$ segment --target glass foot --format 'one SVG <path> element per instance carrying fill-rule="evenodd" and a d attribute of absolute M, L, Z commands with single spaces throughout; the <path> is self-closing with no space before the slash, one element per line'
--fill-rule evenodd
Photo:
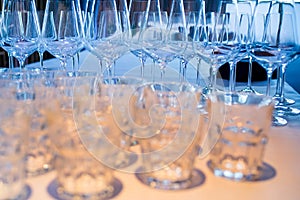
<path fill-rule="evenodd" d="M 286 105 L 291 105 L 295 104 L 295 100 L 287 98 L 284 98 L 286 103 Z"/>
<path fill-rule="evenodd" d="M 249 93 L 253 93 L 257 95 L 260 95 L 260 93 L 259 93 L 254 89 L 250 86 L 247 86 L 247 87 L 241 90 L 241 92 Z"/>
<path fill-rule="evenodd" d="M 287 106 L 295 104 L 295 100 L 284 97 L 282 102 L 282 100 L 281 100 L 280 96 L 275 95 L 273 98 L 276 102 L 280 102 L 281 105 L 286 106 Z"/>
<path fill-rule="evenodd" d="M 278 116 L 295 116 L 300 114 L 300 110 L 299 109 L 288 106 L 283 106 L 279 105 L 281 106 L 275 106 L 275 111 Z"/>
<path fill-rule="evenodd" d="M 272 126 L 278 127 L 285 126 L 288 124 L 287 120 L 281 117 L 275 116 L 273 116 L 272 122 Z"/>
<path fill-rule="evenodd" d="M 213 172 L 215 176 L 221 177 L 236 181 L 244 181 L 255 182 L 268 180 L 273 178 L 276 176 L 276 172 L 275 168 L 268 164 L 264 162 L 263 162 L 261 166 L 258 167 L 257 174 L 244 174 L 239 172 L 235 172 L 228 170 L 221 169 L 215 166 L 214 165 L 210 159 L 207 164 L 209 169 Z"/>
<path fill-rule="evenodd" d="M 73 194 L 65 193 L 59 186 L 57 179 L 54 180 L 48 185 L 47 190 L 48 194 L 52 197 L 58 200 L 75 199 L 79 199 L 83 200 L 88 199 L 112 199 L 118 195 L 122 191 L 123 187 L 123 186 L 120 180 L 115 178 L 114 178 L 112 182 L 112 184 L 110 188 L 106 190 L 103 190 L 103 191 L 96 194 Z"/>
<path fill-rule="evenodd" d="M 193 169 L 191 176 L 189 179 L 181 181 L 176 181 L 161 179 L 151 176 L 151 173 L 137 173 L 135 174 L 137 178 L 140 182 L 153 188 L 164 190 L 178 190 L 189 189 L 197 187 L 201 185 L 205 182 L 205 178 L 206 178 L 202 171 L 201 171 L 197 169 Z"/>

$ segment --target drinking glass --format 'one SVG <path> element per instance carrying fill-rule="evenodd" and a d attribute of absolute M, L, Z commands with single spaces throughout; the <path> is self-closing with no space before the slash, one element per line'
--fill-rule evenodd
<path fill-rule="evenodd" d="M 211 121 L 210 131 L 217 131 L 220 136 L 219 140 L 210 153 L 209 167 L 215 175 L 238 181 L 256 181 L 267 175 L 268 171 L 264 169 L 263 157 L 267 142 L 268 142 L 268 135 L 272 120 L 272 115 L 274 104 L 271 97 L 263 95 L 257 95 L 252 93 L 234 92 L 216 92 L 209 96 L 209 102 L 211 115 L 214 116 Z"/>
<path fill-rule="evenodd" d="M 198 181 L 203 181 L 197 172 L 194 167 L 194 163 L 199 150 L 200 133 L 198 131 L 199 114 L 197 110 L 199 99 L 200 90 L 187 83 L 156 82 L 141 86 L 137 92 L 137 96 L 136 100 L 133 104 L 134 113 L 136 113 L 134 120 L 137 125 L 135 136 L 138 140 L 142 150 L 142 166 L 137 170 L 136 175 L 141 182 L 153 188 L 169 190 L 177 190 L 190 188 L 195 186 Z"/>
<path fill-rule="evenodd" d="M 39 40 L 40 32 L 37 15 L 36 8 L 34 0 L 8 0 L 4 1 L 3 12 L 3 22 L 1 27 L 2 33 L 2 37 L 3 47 L 7 52 L 18 60 L 20 69 L 25 67 L 25 61 L 27 57 L 37 50 Z"/>
<path fill-rule="evenodd" d="M 89 5 L 86 11 L 90 19 L 87 26 L 88 30 L 85 35 L 85 41 L 87 49 L 92 53 L 105 65 L 104 69 L 100 69 L 101 73 L 104 73 L 106 69 L 111 77 L 112 65 L 114 61 L 128 51 L 129 49 L 128 45 L 130 33 L 129 26 L 130 28 L 129 19 L 129 15 L 127 5 L 124 0 L 117 1 L 113 0 L 102 1 L 96 0 L 90 7 Z"/>
<path fill-rule="evenodd" d="M 29 95 L 31 90 L 28 86 L 26 79 L 16 77 L 15 79 L 4 78 L 2 72 L 0 75 L 0 118 L 1 122 L 0 129 L 1 133 L 0 142 L 1 155 L 0 156 L 0 199 L 27 199 L 30 191 L 27 189 L 31 189 L 26 184 L 26 155 L 28 148 L 28 135 L 30 131 L 31 111 L 30 111 L 32 99 L 26 97 L 27 91 Z"/>
<path fill-rule="evenodd" d="M 237 16 L 236 12 L 224 13 L 225 14 L 214 12 L 207 12 L 204 18 L 199 18 L 199 22 L 197 26 L 197 32 L 193 44 L 194 50 L 201 58 L 203 60 L 211 65 L 210 68 L 211 75 L 210 76 L 209 85 L 203 89 L 203 92 L 207 94 L 211 92 L 216 89 L 216 83 L 217 73 L 220 66 L 233 59 L 238 53 L 240 48 L 240 44 L 237 38 L 238 34 L 237 25 Z"/>
<path fill-rule="evenodd" d="M 133 130 L 133 125 L 130 118 L 130 98 L 137 88 L 141 83 L 141 79 L 132 77 L 109 77 L 104 79 L 101 83 L 96 86 L 95 97 L 95 113 L 96 119 L 102 131 L 102 133 L 109 142 L 107 143 L 111 144 L 110 150 L 111 151 L 99 159 L 108 166 L 114 169 L 125 171 L 129 170 L 131 165 L 134 161 L 136 157 L 133 153 L 130 152 L 130 148 L 134 141 L 132 140 Z"/>
<path fill-rule="evenodd" d="M 161 72 L 161 79 L 163 79 L 165 71 L 167 64 L 173 60 L 181 55 L 185 51 L 187 43 L 187 37 L 186 22 L 183 4 L 183 0 L 173 0 L 172 3 L 171 8 L 168 19 L 167 21 L 162 13 L 167 13 L 161 10 L 157 12 L 153 12 L 152 18 L 149 14 L 147 21 L 147 26 L 144 26 L 145 29 L 143 30 L 142 39 L 144 43 L 144 47 L 147 54 L 159 64 Z M 157 7 L 157 11 L 161 8 Z"/>
<path fill-rule="evenodd" d="M 229 84 L 229 91 L 235 91 L 236 77 L 236 68 L 237 62 L 238 62 L 243 59 L 247 59 L 248 57 L 249 63 L 248 86 L 243 90 L 252 90 L 251 84 L 252 74 L 252 61 L 248 54 L 247 47 L 250 41 L 250 30 L 252 15 L 252 9 L 251 4 L 247 1 L 240 0 L 242 1 L 237 1 L 236 4 L 230 2 L 231 8 L 232 6 L 231 11 L 237 12 L 237 27 L 238 36 L 237 38 L 239 42 L 240 40 L 240 49 L 237 54 L 235 58 L 230 61 L 229 62 L 230 69 Z"/>
<path fill-rule="evenodd" d="M 256 7 L 257 0 L 247 0 L 243 1 L 243 0 L 237 2 L 238 8 L 239 13 L 243 15 L 245 20 L 248 21 L 242 23 L 242 19 L 240 19 L 240 25 L 244 27 L 245 27 L 244 31 L 242 31 L 241 36 L 247 34 L 250 38 L 250 30 L 249 30 L 251 26 L 254 10 Z M 258 93 L 252 86 L 252 68 L 253 60 L 251 56 L 247 50 L 248 63 L 249 61 L 248 68 L 248 72 L 247 85 L 244 89 L 240 90 L 244 92 L 254 93 L 258 94 Z M 246 33 L 246 28 L 247 27 L 248 31 L 248 33 Z M 249 45 L 249 37 L 247 40 Z M 249 26 L 248 25 L 248 23 L 250 23 Z M 245 24 L 247 25 L 246 27 L 245 25 Z M 244 42 L 246 42 L 245 39 Z M 234 90 L 234 89 L 235 88 L 231 89 Z"/>
<path fill-rule="evenodd" d="M 300 110 L 296 108 L 289 106 L 289 101 L 284 95 L 284 90 L 285 76 L 288 64 L 292 61 L 297 57 L 295 53 L 294 55 L 291 56 L 289 60 L 281 63 L 282 64 L 277 65 L 277 73 L 278 71 L 277 78 L 276 92 L 273 97 L 277 102 L 275 108 L 276 111 L 278 115 L 283 116 L 294 115 L 298 115 L 300 114 Z M 293 21 L 291 22 L 287 25 L 282 24 L 282 28 L 289 28 L 290 31 L 291 29 L 291 34 L 282 35 L 278 35 L 278 40 L 282 41 L 283 40 L 288 40 L 285 38 L 289 37 L 293 37 L 289 40 L 294 41 L 294 42 L 293 46 L 297 46 L 298 41 L 297 33 L 296 14 L 295 5 L 293 0 L 285 0 L 281 1 L 275 1 L 272 6 L 271 9 L 270 13 L 291 13 L 292 15 Z M 299 49 L 296 50 L 299 51 Z"/>
<path fill-rule="evenodd" d="M 65 70 L 67 66 L 67 59 L 73 56 L 77 53 L 83 48 L 82 25 L 82 21 L 81 10 L 79 0 L 47 0 L 44 16 L 42 28 L 42 35 L 41 37 L 47 51 L 60 60 L 60 66 L 62 70 Z"/>
<path fill-rule="evenodd" d="M 41 34 L 40 37 L 37 51 L 39 55 L 40 67 L 43 68 L 44 66 L 44 60 L 43 56 L 45 51 L 45 49 L 43 41 L 41 37 Z M 37 10 L 37 13 L 40 30 L 42 30 L 43 21 L 44 15 L 44 10 Z"/>
<path fill-rule="evenodd" d="M 144 77 L 144 71 L 145 63 L 147 58 L 147 54 L 144 52 L 143 48 L 139 39 L 141 33 L 142 27 L 142 25 L 144 22 L 146 15 L 147 6 L 149 1 L 147 0 L 131 0 L 129 4 L 129 14 L 131 29 L 131 34 L 132 34 L 131 38 L 130 49 L 131 53 L 138 57 L 140 61 L 141 65 L 141 77 Z"/>
<path fill-rule="evenodd" d="M 180 78 L 186 79 L 186 74 L 188 62 L 195 56 L 195 53 L 192 46 L 195 33 L 196 33 L 196 25 L 201 12 L 206 12 L 204 11 L 205 7 L 205 2 L 201 0 L 195 0 L 191 1 L 189 0 L 185 1 L 185 0 L 183 2 L 184 6 L 184 10 L 186 19 L 186 23 L 187 29 L 186 27 L 188 37 L 187 38 L 187 46 L 185 50 L 181 56 L 180 57 L 180 63 L 179 72 Z M 197 72 L 198 74 L 198 69 Z"/>
<path fill-rule="evenodd" d="M 93 104 L 91 103 L 94 97 L 95 84 L 99 81 L 99 77 L 97 73 L 79 71 L 81 72 L 66 72 L 55 76 L 53 80 L 59 95 L 59 100 L 60 112 L 53 111 L 48 114 L 48 120 L 53 132 L 50 136 L 56 147 L 58 155 L 55 161 L 55 166 L 57 173 L 55 180 L 57 184 L 56 192 L 60 199 L 106 199 L 111 197 L 116 193 L 115 180 L 113 171 L 97 159 L 96 154 L 92 154 L 89 150 L 90 147 L 99 154 L 107 154 L 110 150 L 105 148 L 102 144 L 103 134 L 92 134 L 95 132 L 93 121 L 90 116 L 93 116 Z"/>
<path fill-rule="evenodd" d="M 256 15 L 254 21 L 252 29 L 253 39 L 251 46 L 250 52 L 255 60 L 259 63 L 266 69 L 267 73 L 267 81 L 268 79 L 266 94 L 270 97 L 270 89 L 272 73 L 278 65 L 285 64 L 291 60 L 295 55 L 297 51 L 296 39 L 295 34 L 294 27 L 294 15 L 290 13 L 286 13 L 272 13 L 265 15 L 264 14 Z M 287 124 L 286 120 L 280 117 L 274 116 L 273 119 L 273 125 L 278 126 L 282 126 Z M 257 31 L 263 27 L 265 28 L 261 31 Z M 283 30 L 292 30 L 290 31 L 281 31 Z"/>

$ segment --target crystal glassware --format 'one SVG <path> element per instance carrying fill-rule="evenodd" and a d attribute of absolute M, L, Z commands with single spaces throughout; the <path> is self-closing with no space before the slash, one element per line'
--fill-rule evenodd
<path fill-rule="evenodd" d="M 61 68 L 64 71 L 67 67 L 67 60 L 73 56 L 80 51 L 83 47 L 82 22 L 82 18 L 80 5 L 79 0 L 64 0 L 66 1 L 58 0 L 47 0 L 44 16 L 42 28 L 42 34 L 41 38 L 45 48 L 47 51 L 60 60 Z"/>
<path fill-rule="evenodd" d="M 18 60 L 20 69 L 25 67 L 25 61 L 28 56 L 35 52 L 38 48 L 39 39 L 40 35 L 40 31 L 36 9 L 35 0 L 8 0 L 4 1 L 2 15 L 2 25 L 1 23 L 3 49 L 7 51 L 9 55 L 13 56 Z"/>

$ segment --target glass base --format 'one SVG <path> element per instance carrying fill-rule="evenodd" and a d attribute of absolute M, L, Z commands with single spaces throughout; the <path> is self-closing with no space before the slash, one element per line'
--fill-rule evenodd
<path fill-rule="evenodd" d="M 242 174 L 244 173 L 238 171 L 234 172 L 231 171 L 226 169 L 221 169 L 215 166 L 212 162 L 213 161 L 208 161 L 208 163 L 207 164 L 209 169 L 213 172 L 215 176 L 221 177 L 236 181 L 248 181 L 252 182 L 268 180 L 276 176 L 276 170 L 270 165 L 266 163 L 262 163 L 262 166 L 259 166 L 257 169 L 257 174 Z"/>
<path fill-rule="evenodd" d="M 287 120 L 281 117 L 275 116 L 273 116 L 272 122 L 272 126 L 278 127 L 282 126 L 286 126 L 288 124 Z"/>
<path fill-rule="evenodd" d="M 251 93 L 258 95 L 262 95 L 259 93 L 254 89 L 250 86 L 247 86 L 247 87 L 241 90 L 241 92 L 250 93 Z"/>
<path fill-rule="evenodd" d="M 96 199 L 94 200 L 105 199 L 111 199 L 115 197 L 122 191 L 123 187 L 122 183 L 117 179 L 115 178 L 112 183 L 111 187 L 106 190 L 102 190 L 101 192 L 92 194 L 71 194 L 67 192 L 65 192 L 59 185 L 57 181 L 58 180 L 53 180 L 49 185 L 47 189 L 48 193 L 53 197 L 58 200 L 79 199 L 83 199 L 81 200 L 87 199 L 91 200 Z"/>
<path fill-rule="evenodd" d="M 288 106 L 283 106 L 279 105 L 281 106 L 275 106 L 275 111 L 278 116 L 295 116 L 300 114 L 300 110 L 299 109 Z"/>
<path fill-rule="evenodd" d="M 42 175 L 49 172 L 53 170 L 53 165 L 51 164 L 44 164 L 43 167 L 35 170 L 29 170 L 27 169 L 26 173 L 27 177 L 32 177 Z"/>
<path fill-rule="evenodd" d="M 279 101 L 281 105 L 286 106 L 292 105 L 295 104 L 295 100 L 284 97 L 283 100 L 284 101 L 280 102 L 280 101 L 282 100 L 280 97 L 281 96 L 275 95 L 274 94 L 273 98 L 277 103 Z"/>
<path fill-rule="evenodd" d="M 149 186 L 153 188 L 165 190 L 178 190 L 194 188 L 203 184 L 205 180 L 205 176 L 200 170 L 194 169 L 190 178 L 186 180 L 177 181 L 165 180 L 158 179 L 149 175 L 150 173 L 137 173 L 136 176 L 138 180 L 144 184 Z"/>

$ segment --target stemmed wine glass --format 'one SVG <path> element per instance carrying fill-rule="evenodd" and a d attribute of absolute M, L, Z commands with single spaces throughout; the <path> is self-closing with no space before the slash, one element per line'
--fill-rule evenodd
<path fill-rule="evenodd" d="M 65 70 L 67 66 L 67 59 L 73 57 L 77 53 L 83 48 L 82 23 L 81 9 L 80 7 L 79 0 L 47 0 L 44 16 L 42 28 L 42 41 L 47 51 L 60 60 L 61 68 L 63 70 Z"/>
<path fill-rule="evenodd" d="M 193 41 L 196 31 L 197 22 L 201 12 L 204 12 L 205 1 L 199 0 L 183 0 L 186 23 L 187 29 L 186 27 L 187 33 L 187 46 L 185 50 L 181 56 L 180 57 L 180 68 L 179 66 L 180 77 L 182 76 L 183 79 L 186 79 L 186 76 L 187 66 L 190 60 L 195 56 L 195 52 L 193 50 Z M 197 69 L 197 74 L 199 70 L 200 69 Z M 200 60 L 198 56 L 199 62 L 200 62 L 201 58 Z M 199 76 L 198 74 L 197 77 Z"/>
<path fill-rule="evenodd" d="M 270 97 L 270 90 L 271 80 L 272 74 L 278 65 L 286 64 L 295 56 L 297 51 L 295 27 L 294 22 L 294 14 L 286 12 L 272 12 L 266 15 L 262 14 L 257 14 L 254 19 L 251 30 L 252 36 L 252 40 L 251 45 L 250 52 L 255 60 L 265 68 L 267 72 L 267 81 L 268 79 L 266 94 Z M 282 118 L 277 116 L 273 116 L 273 126 L 283 126 L 287 124 L 286 120 Z"/>
<path fill-rule="evenodd" d="M 86 46 L 88 50 L 96 56 L 99 60 L 102 75 L 107 72 L 109 76 L 112 76 L 112 65 L 114 61 L 128 51 L 129 47 L 130 33 L 130 26 L 128 10 L 125 0 L 121 0 L 117 1 L 113 0 L 107 0 L 103 1 L 99 0 L 95 0 L 89 7 L 88 5 L 85 11 L 88 21 L 84 21 L 85 25 L 87 22 L 87 29 L 84 36 Z M 102 64 L 106 66 L 103 68 Z"/>
<path fill-rule="evenodd" d="M 159 0 L 154 0 L 157 6 L 155 12 L 150 12 L 146 19 L 140 38 L 142 42 L 143 47 L 146 53 L 159 64 L 161 72 L 161 79 L 163 79 L 165 71 L 167 64 L 173 60 L 181 55 L 185 51 L 187 43 L 187 37 L 186 22 L 183 4 L 183 0 L 173 0 L 171 8 L 169 15 L 168 20 L 164 20 L 163 13 L 167 13 L 160 10 Z"/>
<path fill-rule="evenodd" d="M 18 60 L 20 69 L 25 68 L 25 62 L 26 58 L 37 50 L 40 32 L 36 10 L 35 0 L 8 0 L 4 2 L 3 11 L 3 15 L 1 27 L 2 39 L 3 44 L 2 46 L 7 52 Z"/>
<path fill-rule="evenodd" d="M 293 54 L 288 61 L 282 62 L 281 64 L 277 65 L 277 79 L 276 92 L 274 96 L 272 98 L 276 100 L 276 104 L 275 109 L 276 110 L 278 115 L 284 116 L 291 115 L 298 115 L 300 114 L 300 110 L 296 108 L 289 106 L 291 103 L 284 95 L 284 90 L 285 76 L 288 64 L 296 58 L 296 54 Z M 280 40 L 286 39 L 282 37 L 292 37 L 290 41 L 294 41 L 293 47 L 294 46 L 296 46 L 298 37 L 296 27 L 297 29 L 296 20 L 295 5 L 293 0 L 283 0 L 279 1 L 276 1 L 272 6 L 270 12 L 273 13 L 290 13 L 293 21 L 289 23 L 288 27 L 291 32 L 288 36 L 284 36 L 280 37 L 280 35 L 278 36 Z M 281 18 L 278 20 L 282 20 Z"/>
<path fill-rule="evenodd" d="M 247 92 L 254 92 L 254 91 L 251 86 L 252 72 L 252 60 L 247 51 L 247 46 L 249 43 L 250 30 L 252 15 L 252 7 L 250 2 L 243 0 L 238 0 L 235 2 L 229 2 L 230 8 L 231 6 L 231 11 L 236 12 L 237 12 L 238 28 L 237 26 L 238 36 L 238 40 L 240 43 L 240 49 L 236 56 L 233 60 L 229 61 L 230 70 L 229 87 L 229 91 L 235 91 L 236 77 L 236 70 L 237 62 L 244 59 L 248 59 L 249 61 L 249 67 L 248 82 L 247 87 L 242 91 Z"/>
<path fill-rule="evenodd" d="M 141 65 L 141 77 L 144 77 L 144 72 L 145 64 L 147 57 L 147 55 L 143 49 L 142 45 L 139 39 L 142 28 L 142 25 L 146 19 L 146 12 L 149 0 L 131 0 L 129 4 L 129 16 L 131 28 L 131 34 L 132 34 L 130 46 L 130 50 L 132 54 L 139 58 Z M 150 7 L 149 10 L 151 9 Z"/>
<path fill-rule="evenodd" d="M 217 72 L 220 66 L 224 64 L 229 61 L 235 57 L 239 50 L 240 46 L 238 39 L 237 24 L 237 16 L 236 12 L 225 13 L 217 12 L 207 12 L 203 18 L 199 18 L 199 22 L 197 26 L 197 32 L 195 36 L 193 46 L 195 51 L 203 60 L 211 65 L 210 68 L 211 75 L 209 85 L 203 89 L 203 93 L 207 94 L 211 92 L 216 89 L 216 82 Z"/>

